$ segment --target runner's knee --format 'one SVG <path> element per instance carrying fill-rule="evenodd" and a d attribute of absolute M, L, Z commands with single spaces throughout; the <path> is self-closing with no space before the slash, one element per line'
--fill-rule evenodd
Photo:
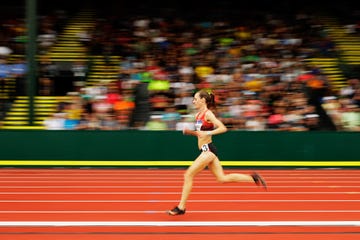
<path fill-rule="evenodd" d="M 226 180 L 225 176 L 216 176 L 216 179 L 218 183 L 225 183 L 226 181 Z"/>
<path fill-rule="evenodd" d="M 189 179 L 193 179 L 194 175 L 191 171 L 186 171 L 183 176 L 185 180 Z"/>

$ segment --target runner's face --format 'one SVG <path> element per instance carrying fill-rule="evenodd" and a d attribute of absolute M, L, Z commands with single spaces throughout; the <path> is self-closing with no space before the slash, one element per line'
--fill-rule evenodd
<path fill-rule="evenodd" d="M 194 96 L 193 101 L 192 101 L 196 109 L 198 109 L 202 107 L 205 102 L 204 103 L 204 98 L 200 98 L 199 93 L 196 93 Z"/>

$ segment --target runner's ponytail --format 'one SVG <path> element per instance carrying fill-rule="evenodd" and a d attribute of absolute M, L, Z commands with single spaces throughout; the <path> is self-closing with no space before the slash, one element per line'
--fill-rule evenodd
<path fill-rule="evenodd" d="M 199 97 L 201 98 L 205 98 L 206 103 L 208 108 L 211 109 L 215 109 L 216 107 L 215 96 L 213 92 L 209 89 L 203 89 L 199 91 Z"/>

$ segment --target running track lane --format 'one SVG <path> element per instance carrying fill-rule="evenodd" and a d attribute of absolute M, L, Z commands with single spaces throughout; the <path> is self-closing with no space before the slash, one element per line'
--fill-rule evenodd
<path fill-rule="evenodd" d="M 267 180 L 269 187 L 268 192 L 249 183 L 218 184 L 207 170 L 195 178 L 195 184 L 188 203 L 186 215 L 173 217 L 166 215 L 165 211 L 177 204 L 181 190 L 183 170 L 161 169 L 0 169 L 0 238 L 6 240 L 34 239 L 38 240 L 61 239 L 97 240 L 116 239 L 138 240 L 143 239 L 230 239 L 285 240 L 322 239 L 326 240 L 343 239 L 360 239 L 360 170 L 348 169 L 258 170 Z M 238 170 L 244 173 L 251 173 L 251 170 Z"/>

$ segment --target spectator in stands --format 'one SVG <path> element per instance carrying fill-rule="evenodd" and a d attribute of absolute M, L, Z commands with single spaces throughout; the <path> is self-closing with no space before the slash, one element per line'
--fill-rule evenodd
<path fill-rule="evenodd" d="M 17 58 L 14 63 L 10 64 L 10 71 L 11 77 L 15 79 L 16 83 L 16 94 L 21 96 L 25 95 L 26 91 L 26 85 L 25 83 L 27 70 L 27 66 L 24 59 L 20 57 L 21 58 Z"/>
<path fill-rule="evenodd" d="M 149 121 L 147 121 L 144 128 L 142 129 L 147 130 L 168 130 L 168 127 L 166 122 L 162 120 L 162 116 L 160 115 L 152 115 Z"/>
<path fill-rule="evenodd" d="M 346 131 L 360 131 L 360 108 L 356 105 L 348 101 L 344 107 L 341 113 L 341 122 L 343 127 L 342 129 Z"/>
<path fill-rule="evenodd" d="M 320 125 L 319 115 L 315 113 L 309 113 L 311 114 L 306 114 L 304 117 L 304 125 L 307 129 L 308 131 L 312 131 L 321 130 Z"/>
<path fill-rule="evenodd" d="M 42 76 L 40 77 L 39 78 L 39 86 L 38 84 L 39 94 L 41 96 L 50 96 L 54 95 L 54 83 L 52 79 L 48 77 Z"/>
<path fill-rule="evenodd" d="M 64 130 L 65 128 L 66 113 L 60 113 L 59 112 L 52 114 L 50 117 L 44 120 L 44 123 L 43 123 L 46 130 Z"/>
<path fill-rule="evenodd" d="M 104 115 L 100 120 L 100 127 L 99 125 L 100 130 L 119 130 L 120 128 L 119 122 L 118 121 L 114 113 L 110 112 L 110 113 Z"/>
<path fill-rule="evenodd" d="M 247 118 L 245 124 L 245 126 L 246 130 L 253 131 L 262 131 L 266 130 L 267 123 L 266 118 L 260 115 L 255 115 L 257 116 Z"/>
<path fill-rule="evenodd" d="M 181 115 L 176 109 L 174 105 L 173 104 L 169 106 L 165 109 L 165 111 L 162 115 L 162 119 L 167 125 L 167 129 L 170 130 L 175 130 L 176 128 L 176 123 L 181 120 Z"/>
<path fill-rule="evenodd" d="M 72 64 L 71 69 L 73 76 L 74 80 L 73 78 L 74 90 L 78 92 L 79 92 L 81 88 L 85 87 L 86 83 L 86 79 L 88 72 L 88 65 L 83 60 L 79 60 L 77 61 L 76 61 Z"/>
<path fill-rule="evenodd" d="M 356 90 L 360 88 L 360 83 L 359 79 L 356 79 L 352 78 L 347 80 L 347 85 L 341 88 L 339 93 L 341 97 L 352 98 L 354 95 L 356 91 Z"/>
<path fill-rule="evenodd" d="M 7 79 L 9 77 L 10 73 L 10 69 L 6 59 L 1 57 L 0 58 L 0 88 L 1 92 L 3 92 L 5 88 Z"/>

